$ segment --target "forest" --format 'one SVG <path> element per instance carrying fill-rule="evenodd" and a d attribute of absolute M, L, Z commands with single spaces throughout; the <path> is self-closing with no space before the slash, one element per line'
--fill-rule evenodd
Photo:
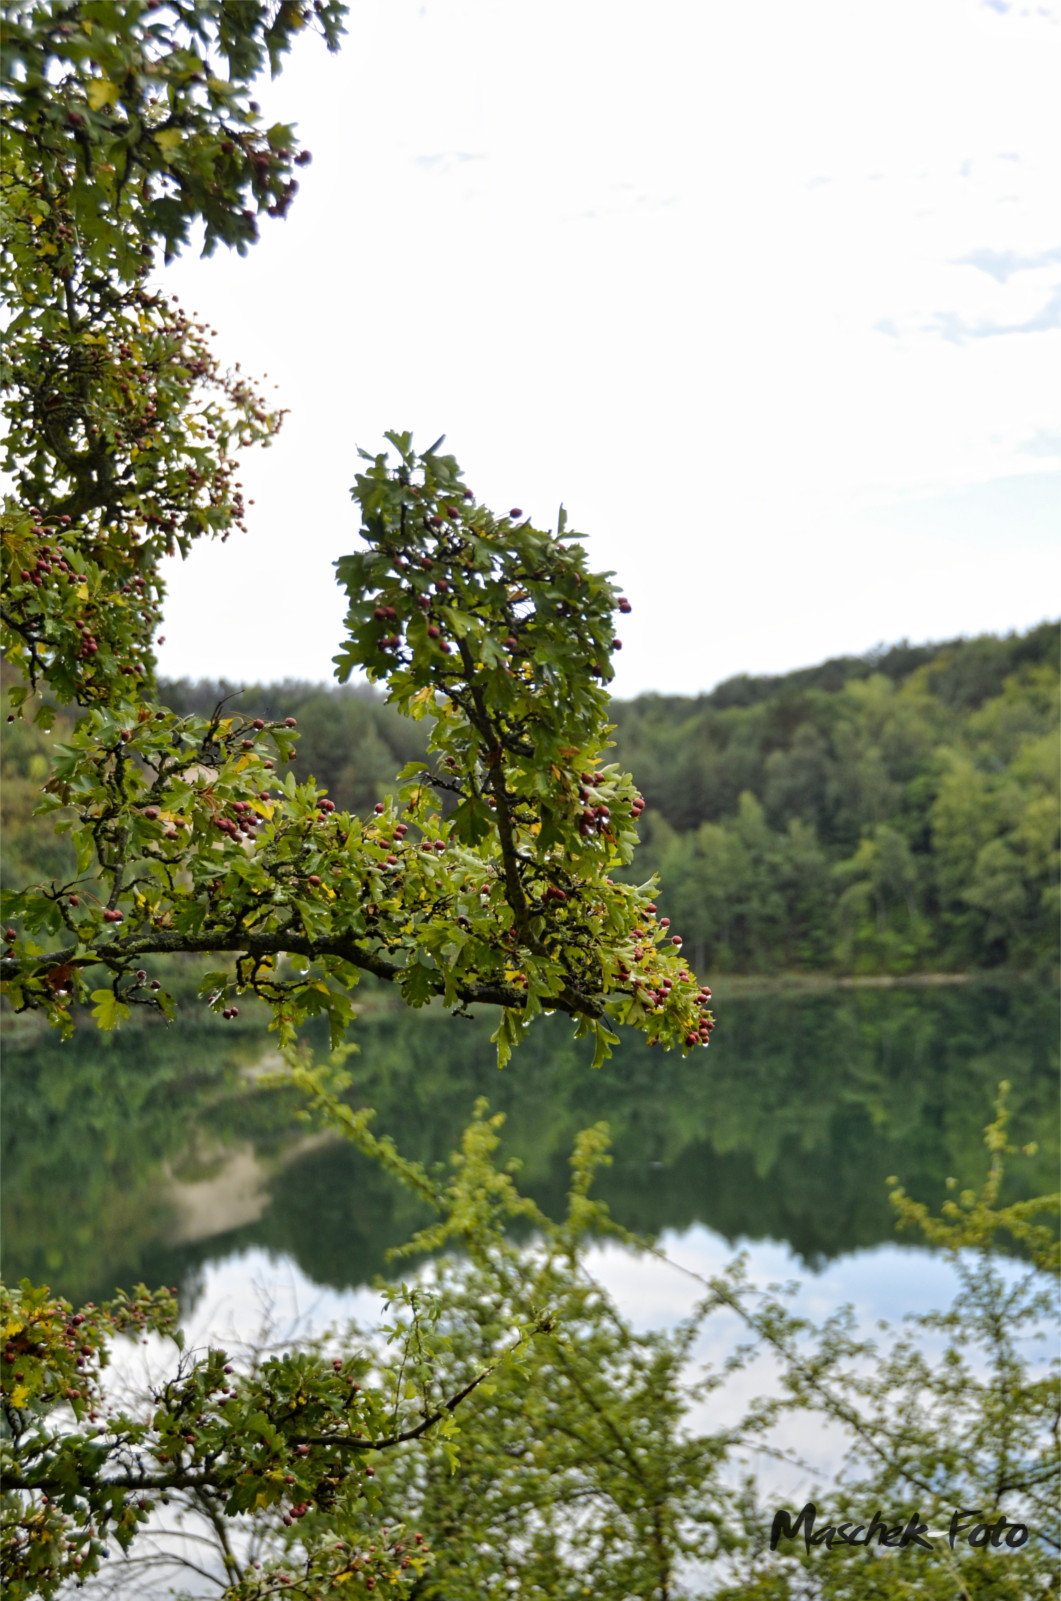
<path fill-rule="evenodd" d="M 660 908 L 681 931 L 698 969 L 758 975 L 810 972 L 865 975 L 1003 968 L 1030 971 L 1055 964 L 1059 953 L 1058 626 L 1046 623 L 1025 633 L 918 646 L 903 644 L 774 677 L 739 676 L 698 697 L 646 695 L 612 703 L 617 760 L 633 773 L 647 801 L 636 873 L 661 873 Z M 253 715 L 298 719 L 297 776 L 315 778 L 341 808 L 363 813 L 394 786 L 395 773 L 424 752 L 423 725 L 401 716 L 368 686 L 332 687 L 293 682 L 238 688 L 228 683 L 178 681 L 160 685 L 162 696 L 178 713 L 207 715 L 221 699 Z M 7 728 L 3 751 L 3 870 L 7 884 L 60 872 L 65 846 L 49 824 L 33 822 L 32 811 L 64 725 L 61 717 L 49 737 L 25 722 Z"/>

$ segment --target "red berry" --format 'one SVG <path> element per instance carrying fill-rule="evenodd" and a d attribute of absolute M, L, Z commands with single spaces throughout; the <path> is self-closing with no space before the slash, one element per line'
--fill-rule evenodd
<path fill-rule="evenodd" d="M 511 508 L 509 516 L 514 519 L 522 518 L 523 513 L 521 508 Z"/>
<path fill-rule="evenodd" d="M 289 717 L 284 719 L 285 726 L 293 728 L 297 726 L 296 719 L 293 717 Z"/>
<path fill-rule="evenodd" d="M 309 875 L 308 882 L 315 887 L 319 886 L 321 884 L 321 880 L 320 876 L 316 874 Z"/>

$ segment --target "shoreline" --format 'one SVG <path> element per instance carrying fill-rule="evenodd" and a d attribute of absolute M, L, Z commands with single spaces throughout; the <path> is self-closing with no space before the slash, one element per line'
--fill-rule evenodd
<path fill-rule="evenodd" d="M 707 980 L 715 1001 L 789 994 L 794 996 L 852 991 L 875 991 L 905 988 L 932 989 L 973 985 L 1002 988 L 1015 983 L 1047 983 L 1047 974 L 1041 970 L 992 969 L 951 972 L 914 972 L 900 975 L 886 974 L 845 975 L 821 972 L 793 972 L 778 974 L 711 974 Z M 8 1049 L 17 1050 L 36 1043 L 50 1034 L 42 1013 L 16 1014 L 5 1008 L 0 1014 L 0 1032 Z M 389 993 L 367 992 L 354 1007 L 363 1023 L 394 1015 L 406 1009 Z M 234 1041 L 251 1033 L 264 1032 L 264 1013 L 259 1031 L 257 1019 L 247 1016 L 247 1027 L 236 1028 L 222 1036 Z M 166 1026 L 154 1015 L 133 1020 L 133 1029 Z M 77 1033 L 93 1031 L 86 1013 L 74 1019 Z M 426 1015 L 438 1015 L 443 1010 L 435 1000 L 424 1009 Z M 1048 981 L 1056 988 L 1061 984 L 1061 975 L 1051 974 Z M 211 1028 L 213 1023 L 199 1016 L 197 1024 Z"/>
<path fill-rule="evenodd" d="M 890 974 L 845 975 L 825 972 L 794 972 L 778 974 L 719 974 L 707 980 L 715 997 L 724 994 L 735 996 L 784 993 L 812 993 L 845 990 L 880 990 L 896 988 L 934 988 L 966 985 L 976 983 L 990 985 L 1033 980 L 1037 975 L 1031 972 L 1007 970 L 974 971 L 954 972 L 915 972 L 900 975 Z"/>

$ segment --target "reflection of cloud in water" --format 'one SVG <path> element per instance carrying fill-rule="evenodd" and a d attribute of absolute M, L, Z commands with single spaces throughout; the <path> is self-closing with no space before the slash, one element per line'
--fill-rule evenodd
<path fill-rule="evenodd" d="M 943 1256 L 914 1246 L 882 1245 L 835 1259 L 819 1272 L 809 1273 L 785 1243 L 763 1241 L 743 1245 L 749 1281 L 761 1290 L 799 1284 L 788 1304 L 793 1313 L 819 1325 L 844 1304 L 851 1304 L 858 1330 L 887 1347 L 890 1337 L 877 1327 L 883 1319 L 895 1329 L 909 1316 L 948 1308 L 960 1287 L 954 1265 Z M 735 1254 L 730 1244 L 699 1224 L 679 1234 L 665 1231 L 658 1244 L 667 1261 L 648 1255 L 636 1255 L 610 1243 L 588 1254 L 587 1267 L 608 1288 L 622 1314 L 639 1330 L 672 1327 L 690 1315 L 706 1287 L 696 1280 L 721 1275 Z M 754 1470 L 762 1496 L 802 1497 L 834 1478 L 851 1441 L 841 1428 L 810 1412 L 785 1413 L 770 1434 L 771 1453 L 747 1452 L 740 1461 Z M 727 1377 L 724 1385 L 689 1411 L 689 1428 L 707 1432 L 734 1425 L 755 1397 L 779 1393 L 778 1364 L 764 1353 Z M 715 1313 L 702 1328 L 692 1351 L 693 1366 L 719 1370 L 748 1332 L 734 1312 Z M 944 1334 L 918 1331 L 918 1345 L 930 1362 L 945 1346 Z M 1010 1284 L 1028 1270 L 1024 1263 L 1002 1259 L 995 1265 Z M 775 1450 L 794 1460 L 778 1461 Z"/>

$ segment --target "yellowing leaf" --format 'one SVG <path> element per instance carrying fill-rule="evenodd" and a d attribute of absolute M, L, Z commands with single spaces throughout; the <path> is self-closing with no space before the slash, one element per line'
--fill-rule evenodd
<path fill-rule="evenodd" d="M 166 157 L 181 143 L 181 135 L 180 130 L 173 128 L 165 128 L 156 132 L 154 136 L 157 144 Z"/>
<path fill-rule="evenodd" d="M 12 1405 L 17 1408 L 23 1405 L 29 1395 L 29 1388 L 24 1384 L 16 1386 L 11 1394 L 10 1400 Z"/>
<path fill-rule="evenodd" d="M 104 106 L 116 104 L 119 97 L 119 87 L 106 78 L 102 77 L 90 81 L 87 87 L 87 97 L 90 108 L 94 111 L 100 111 Z"/>

